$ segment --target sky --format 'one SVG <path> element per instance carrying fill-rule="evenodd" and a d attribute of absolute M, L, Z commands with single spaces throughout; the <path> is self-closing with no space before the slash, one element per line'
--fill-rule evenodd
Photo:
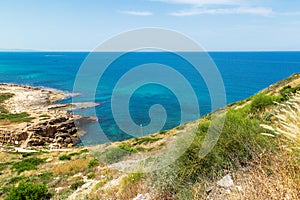
<path fill-rule="evenodd" d="M 81 0 L 11 0 L 7 1 L 0 1 L 0 50 L 16 49 L 58 51 L 91 51 L 104 41 L 120 33 L 134 29 L 148 27 L 156 27 L 174 30 L 186 35 L 198 42 L 206 51 L 291 51 L 300 50 L 300 0 L 294 0 L 91 0 L 87 1 Z"/>

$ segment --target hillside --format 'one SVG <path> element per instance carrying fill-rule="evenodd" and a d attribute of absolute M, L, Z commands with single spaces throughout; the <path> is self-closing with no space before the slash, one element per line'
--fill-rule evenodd
<path fill-rule="evenodd" d="M 168 131 L 164 131 L 151 135 L 120 142 L 111 143 L 87 148 L 75 147 L 62 151 L 40 147 L 38 151 L 23 152 L 16 152 L 12 144 L 3 145 L 0 155 L 0 198 L 5 199 L 14 199 L 18 196 L 33 194 L 31 199 L 50 199 L 159 199 L 300 199 L 300 166 L 299 162 L 300 150 L 300 74 L 295 74 L 288 78 L 274 84 L 249 98 L 229 105 L 225 108 L 207 115 L 196 121 L 185 124 Z M 220 123 L 225 112 L 226 118 L 221 134 L 217 138 L 208 138 L 208 145 L 217 142 L 206 156 L 199 156 L 212 120 Z"/>

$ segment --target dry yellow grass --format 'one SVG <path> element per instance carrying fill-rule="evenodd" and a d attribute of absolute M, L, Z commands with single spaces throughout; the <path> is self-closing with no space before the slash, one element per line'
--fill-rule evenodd
<path fill-rule="evenodd" d="M 299 167 L 296 162 L 297 162 L 296 157 L 283 150 L 277 155 L 264 155 L 257 160 L 251 165 L 253 165 L 247 173 L 240 173 L 237 175 L 236 184 L 237 185 L 241 186 L 242 190 L 240 192 L 236 190 L 229 196 L 234 197 L 229 199 L 292 199 L 300 199 L 300 186 Z"/>
<path fill-rule="evenodd" d="M 276 127 L 276 132 L 286 137 L 296 143 L 296 148 L 298 148 L 299 150 L 300 144 L 300 92 L 298 92 L 290 100 L 282 104 L 279 104 L 277 109 L 274 111 L 276 112 L 275 117 L 274 124 Z"/>
<path fill-rule="evenodd" d="M 85 171 L 90 160 L 93 160 L 90 158 L 85 158 L 87 159 L 82 158 L 82 159 L 73 160 L 65 162 L 63 162 L 54 166 L 52 170 L 52 171 L 56 176 L 65 175 L 65 174 L 70 175 Z"/>

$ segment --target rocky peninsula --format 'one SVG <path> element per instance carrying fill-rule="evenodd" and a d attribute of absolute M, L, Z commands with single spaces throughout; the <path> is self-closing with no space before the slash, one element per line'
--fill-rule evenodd
<path fill-rule="evenodd" d="M 90 117 L 85 117 L 67 112 L 73 108 L 95 106 L 95 103 L 69 104 L 53 104 L 67 97 L 67 95 L 60 91 L 13 84 L 0 84 L 0 147 L 4 148 L 13 145 L 25 149 L 31 147 L 36 147 L 50 149 L 58 149 L 71 147 L 80 141 L 80 136 L 84 134 L 84 130 L 79 130 L 76 125 L 84 123 L 89 123 L 96 120 Z"/>

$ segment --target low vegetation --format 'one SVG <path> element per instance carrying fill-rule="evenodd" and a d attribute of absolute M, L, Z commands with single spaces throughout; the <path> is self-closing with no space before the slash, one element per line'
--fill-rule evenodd
<path fill-rule="evenodd" d="M 14 95 L 15 94 L 7 93 L 0 93 L 0 104 L 9 99 L 13 97 Z"/>
<path fill-rule="evenodd" d="M 13 97 L 14 95 L 15 94 L 7 93 L 0 93 L 0 120 L 8 120 L 8 121 L 17 123 L 20 122 L 28 122 L 32 121 L 33 118 L 27 113 L 25 112 L 20 113 L 16 113 L 12 114 L 7 111 L 3 105 L 1 105 L 3 102 Z"/>
<path fill-rule="evenodd" d="M 26 183 L 27 182 L 21 182 L 18 186 L 11 189 L 8 195 L 5 199 L 6 200 L 45 200 L 50 199 L 51 195 L 48 191 L 48 189 L 46 185 L 42 184 L 34 184 L 30 182 Z"/>
<path fill-rule="evenodd" d="M 71 160 L 71 157 L 73 156 L 69 155 L 63 155 L 59 157 L 59 160 Z"/>
<path fill-rule="evenodd" d="M 86 183 L 83 181 L 78 181 L 76 182 L 72 184 L 71 183 L 70 189 L 75 190 L 79 188 L 80 187 Z"/>
<path fill-rule="evenodd" d="M 14 163 L 11 168 L 13 170 L 17 172 L 18 173 L 20 173 L 24 171 L 31 170 L 36 170 L 38 165 L 45 162 L 45 159 L 37 158 L 29 158 L 25 159 L 19 162 Z"/>
<path fill-rule="evenodd" d="M 25 112 L 21 112 L 23 113 L 9 114 L 8 113 L 2 114 L 0 116 L 0 120 L 8 120 L 12 122 L 30 122 L 35 118 L 29 117 L 31 116 L 27 113 Z"/>

